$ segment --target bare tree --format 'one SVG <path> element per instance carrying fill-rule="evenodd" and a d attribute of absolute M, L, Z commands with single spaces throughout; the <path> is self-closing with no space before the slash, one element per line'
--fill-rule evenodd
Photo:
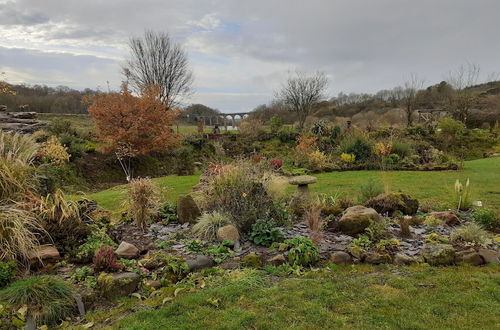
<path fill-rule="evenodd" d="M 130 49 L 130 57 L 123 69 L 123 73 L 133 90 L 137 92 L 142 92 L 148 85 L 157 85 L 160 91 L 159 98 L 162 103 L 169 109 L 179 105 L 180 99 L 191 94 L 191 87 L 193 80 L 193 75 L 189 67 L 187 55 L 180 44 L 174 42 L 167 33 L 150 31 L 146 31 L 142 38 L 131 38 L 129 43 Z"/>
<path fill-rule="evenodd" d="M 416 106 L 418 99 L 418 92 L 423 88 L 424 80 L 419 78 L 416 74 L 410 74 L 409 78 L 405 81 L 403 87 L 400 91 L 401 91 L 401 100 L 405 108 L 405 113 L 407 121 L 407 126 L 410 127 L 413 125 L 413 119 Z"/>
<path fill-rule="evenodd" d="M 325 98 L 325 94 L 328 84 L 328 80 L 326 76 L 323 72 L 317 72 L 313 74 L 308 74 L 296 71 L 294 75 L 290 75 L 282 86 L 280 90 L 276 92 L 276 98 L 281 101 L 288 110 L 297 113 L 299 121 L 299 128 L 302 129 L 306 119 L 315 105 Z"/>
<path fill-rule="evenodd" d="M 472 107 L 476 100 L 476 93 L 470 88 L 478 83 L 480 71 L 480 66 L 473 63 L 468 63 L 465 65 L 461 65 L 457 70 L 450 72 L 448 82 L 454 89 L 453 95 L 450 101 L 450 110 L 455 118 L 465 123 L 470 113 Z"/>

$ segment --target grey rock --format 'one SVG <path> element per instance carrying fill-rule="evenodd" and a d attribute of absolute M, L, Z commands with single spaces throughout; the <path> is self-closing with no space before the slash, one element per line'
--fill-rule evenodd
<path fill-rule="evenodd" d="M 214 261 L 210 258 L 206 256 L 202 255 L 198 255 L 195 260 L 188 260 L 186 261 L 189 267 L 190 272 L 191 271 L 196 271 L 201 269 L 213 267 L 215 265 Z"/>
<path fill-rule="evenodd" d="M 455 263 L 455 258 L 456 254 L 454 249 L 452 245 L 446 244 L 425 244 L 422 250 L 422 256 L 427 263 L 434 266 L 442 266 L 451 265 Z"/>
<path fill-rule="evenodd" d="M 342 216 L 335 225 L 335 229 L 340 232 L 352 236 L 361 233 L 369 226 L 372 221 L 380 221 L 380 217 L 377 212 L 373 209 L 359 205 L 347 208 Z"/>
<path fill-rule="evenodd" d="M 200 210 L 191 195 L 186 195 L 180 197 L 178 201 L 177 208 L 178 221 L 182 224 L 189 223 L 195 223 L 197 218 L 201 215 Z"/>
<path fill-rule="evenodd" d="M 394 257 L 394 259 L 393 261 L 395 265 L 401 265 L 399 266 L 405 265 L 409 265 L 417 262 L 418 261 L 414 258 L 405 254 L 401 253 L 397 253 Z"/>
<path fill-rule="evenodd" d="M 136 291 L 140 282 L 140 277 L 137 273 L 131 272 L 124 272 L 126 273 L 110 274 L 107 276 L 101 277 L 101 275 L 98 279 L 98 287 L 101 294 L 104 298 L 112 299 L 120 297 L 124 297 L 129 295 Z"/>

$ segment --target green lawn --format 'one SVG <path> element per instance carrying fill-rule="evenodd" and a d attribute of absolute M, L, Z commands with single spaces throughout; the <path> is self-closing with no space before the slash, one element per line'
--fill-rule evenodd
<path fill-rule="evenodd" d="M 272 276 L 264 271 L 248 270 L 230 271 L 216 279 L 205 278 L 207 286 L 194 292 L 182 291 L 174 298 L 167 298 L 166 305 L 125 301 L 118 309 L 89 315 L 89 319 L 99 324 L 99 319 L 119 320 L 117 324 L 108 324 L 110 328 L 131 329 L 321 329 L 329 328 L 364 329 L 500 329 L 500 269 L 498 265 L 487 267 L 458 267 L 432 268 L 424 265 L 405 267 L 360 265 L 349 267 L 338 267 L 306 272 L 303 276 L 279 277 Z M 177 287 L 189 286 L 189 282 Z"/>
<path fill-rule="evenodd" d="M 465 180 L 469 178 L 471 183 L 473 198 L 482 201 L 484 206 L 500 211 L 500 158 L 489 158 L 465 162 L 465 169 L 460 171 L 421 172 L 411 171 L 358 171 L 336 172 L 317 174 L 318 182 L 310 187 L 315 192 L 333 194 L 339 192 L 344 195 L 354 198 L 358 195 L 360 185 L 366 182 L 371 177 L 379 178 L 391 191 L 401 190 L 408 193 L 422 201 L 432 202 L 439 206 L 451 207 L 453 202 L 453 187 L 456 179 Z M 194 185 L 198 183 L 198 175 L 191 176 L 170 176 L 154 179 L 164 190 L 164 197 L 174 203 L 180 195 L 188 193 Z M 120 209 L 124 196 L 126 185 L 122 185 L 87 196 L 95 200 L 105 209 L 116 212 Z"/>

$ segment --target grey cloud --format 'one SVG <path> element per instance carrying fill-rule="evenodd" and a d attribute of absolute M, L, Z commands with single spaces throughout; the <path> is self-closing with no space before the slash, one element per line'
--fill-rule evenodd
<path fill-rule="evenodd" d="M 0 3 L 0 25 L 35 25 L 47 22 L 49 21 L 49 17 L 42 12 L 34 11 L 28 8 L 21 8 L 17 6 L 15 2 L 10 1 L 5 3 Z"/>
<path fill-rule="evenodd" d="M 466 61 L 479 62 L 484 72 L 500 71 L 500 45 L 497 41 L 500 22 L 497 17 L 500 10 L 500 0 L 376 0 L 289 0 L 285 1 L 271 0 L 237 1 L 228 0 L 197 1 L 151 0 L 86 0 L 18 0 L 14 7 L 20 14 L 49 19 L 53 27 L 41 32 L 47 40 L 78 44 L 83 40 L 100 45 L 107 44 L 123 57 L 127 54 L 117 45 L 124 45 L 129 35 L 139 35 L 147 28 L 169 31 L 176 40 L 183 42 L 198 54 L 194 60 L 197 67 L 214 67 L 213 84 L 206 75 L 196 83 L 201 90 L 221 81 L 217 71 L 230 71 L 231 77 L 223 76 L 225 86 L 220 86 L 211 96 L 203 95 L 203 99 L 214 103 L 208 104 L 222 109 L 235 107 L 238 99 L 246 110 L 262 102 L 263 96 L 255 97 L 255 93 L 264 93 L 271 100 L 273 89 L 279 86 L 278 77 L 285 75 L 287 70 L 325 70 L 331 78 L 331 94 L 341 91 L 373 92 L 379 89 L 389 88 L 401 82 L 404 75 L 416 71 L 430 83 L 441 81 L 448 72 Z M 221 22 L 216 29 L 199 29 L 194 23 L 208 16 Z M 236 94 L 229 96 L 223 92 L 236 89 L 247 90 L 248 96 Z M 19 22 L 20 18 L 4 18 L 7 12 L 0 8 L 0 19 Z M 87 62 L 68 57 L 68 61 L 82 65 Z M 217 64 L 207 58 L 221 59 L 228 64 Z M 119 80 L 118 71 L 110 79 Z M 84 74 L 70 69 L 69 74 Z M 235 63 L 245 66 L 241 71 Z M 44 66 L 40 59 L 37 65 Z"/>

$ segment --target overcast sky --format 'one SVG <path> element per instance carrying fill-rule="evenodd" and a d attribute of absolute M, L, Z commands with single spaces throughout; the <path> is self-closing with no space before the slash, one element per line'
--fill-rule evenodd
<path fill-rule="evenodd" d="M 226 112 L 248 111 L 261 104 L 271 101 L 276 90 L 289 71 L 325 71 L 329 78 L 329 95 L 333 96 L 340 92 L 373 92 L 400 84 L 411 73 L 416 73 L 430 84 L 444 80 L 449 72 L 467 61 L 480 64 L 484 79 L 490 72 L 500 72 L 500 0 L 251 0 L 133 0 L 0 0 L 0 72 L 5 72 L 2 78 L 12 83 L 66 85 L 75 88 L 106 88 L 118 89 L 121 80 L 120 67 L 128 54 L 127 43 L 130 36 L 139 36 L 147 29 L 166 31 L 187 50 L 195 78 L 195 93 L 186 103 L 202 103 Z"/>

